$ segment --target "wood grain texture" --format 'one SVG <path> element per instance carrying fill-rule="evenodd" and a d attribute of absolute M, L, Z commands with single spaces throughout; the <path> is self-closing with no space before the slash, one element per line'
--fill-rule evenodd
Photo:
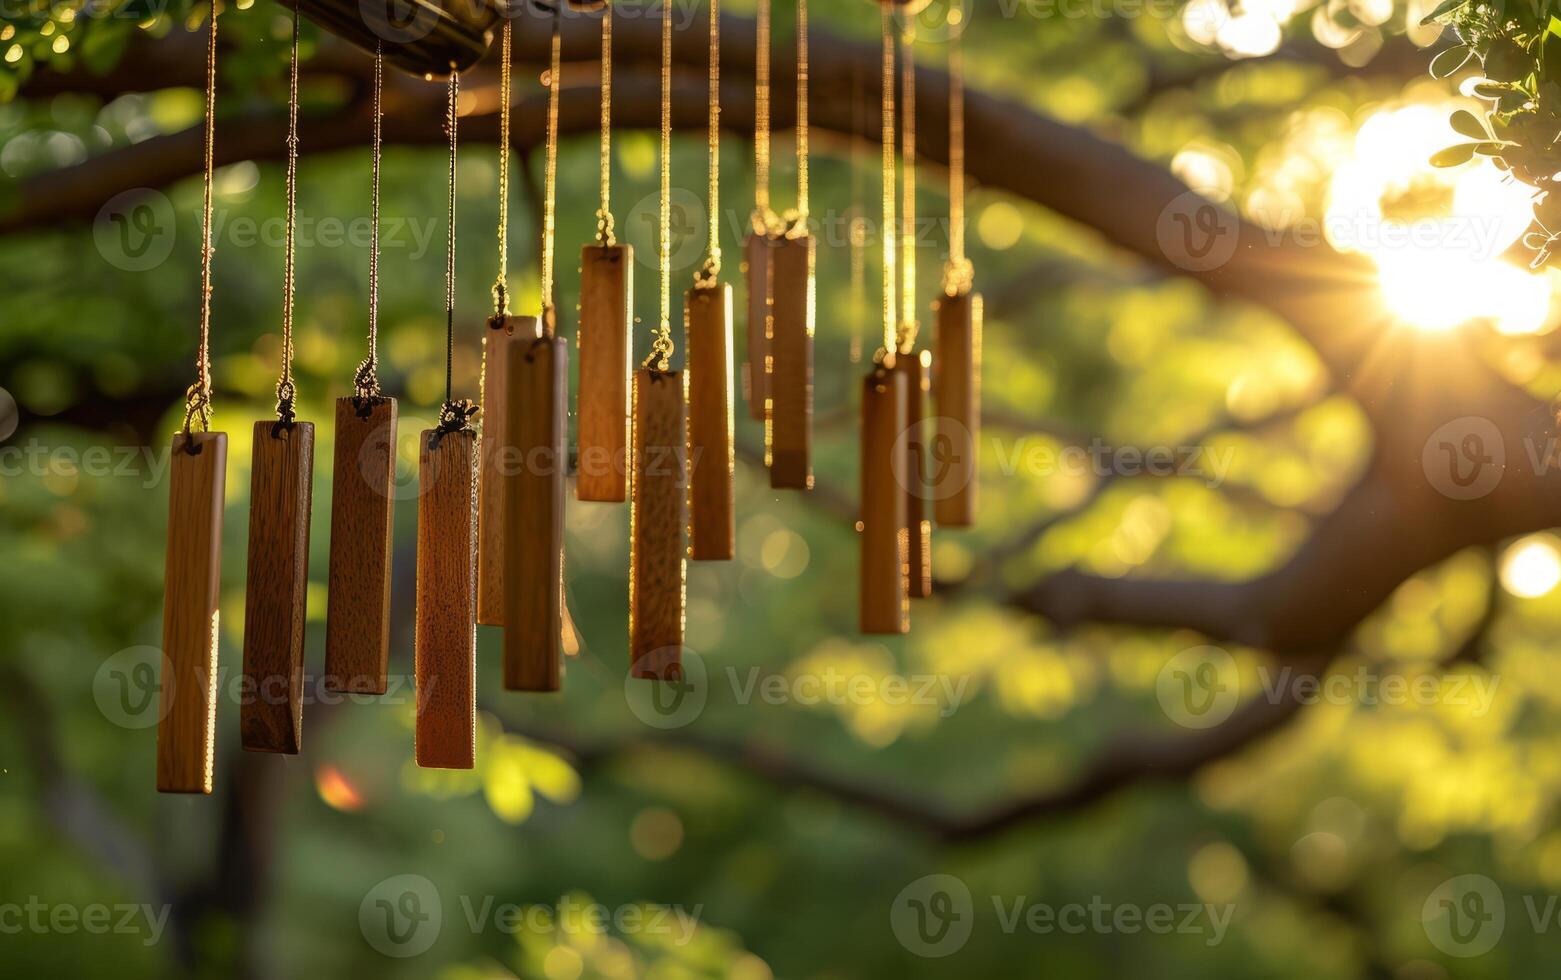
<path fill-rule="evenodd" d="M 509 416 L 505 430 L 519 465 L 505 470 L 506 517 L 505 626 L 503 645 L 505 689 L 514 691 L 551 692 L 561 688 L 564 533 L 565 499 L 568 463 L 568 348 L 562 337 L 511 345 Z"/>
<path fill-rule="evenodd" d="M 398 408 L 395 399 L 366 400 L 339 398 L 336 410 L 324 687 L 332 691 L 372 694 L 386 693 L 389 648 L 393 526 Z"/>
<path fill-rule="evenodd" d="M 870 634 L 901 634 L 909 629 L 906 516 L 906 494 L 893 469 L 896 443 L 905 427 L 908 408 L 905 375 L 899 371 L 878 369 L 871 372 L 864 383 L 862 408 L 860 614 L 861 631 Z"/>
<path fill-rule="evenodd" d="M 302 696 L 314 441 L 314 424 L 302 421 L 283 427 L 272 421 L 259 421 L 254 428 L 244 651 L 245 682 L 241 707 L 242 746 L 249 751 L 297 754 L 301 747 Z"/>
<path fill-rule="evenodd" d="M 767 428 L 772 488 L 811 489 L 814 481 L 811 463 L 813 398 L 813 347 L 815 320 L 815 240 L 810 236 L 780 240 L 772 252 L 772 325 L 769 362 L 770 410 Z"/>
<path fill-rule="evenodd" d="M 485 626 L 504 626 L 504 469 L 512 463 L 503 456 L 505 422 L 508 417 L 506 406 L 509 395 L 509 351 L 516 343 L 529 343 L 541 335 L 535 316 L 506 317 L 490 317 L 482 338 L 482 414 L 478 416 L 482 424 L 482 438 L 478 447 L 481 458 L 478 480 L 477 545 L 477 621 Z"/>
<path fill-rule="evenodd" d="M 628 245 L 608 246 L 587 246 L 582 249 L 581 272 L 580 328 L 577 340 L 580 377 L 578 420 L 579 459 L 576 482 L 577 498 L 582 501 L 624 502 L 628 484 L 629 382 L 632 352 L 633 249 Z"/>
<path fill-rule="evenodd" d="M 631 670 L 634 677 L 669 680 L 681 677 L 681 652 L 684 636 L 686 556 L 685 547 L 687 478 L 686 443 L 686 380 L 683 372 L 659 372 L 642 368 L 633 374 L 633 416 L 631 510 L 630 631 Z"/>
<path fill-rule="evenodd" d="M 933 397 L 938 418 L 936 438 L 929 462 L 935 517 L 938 525 L 965 527 L 975 524 L 978 501 L 981 418 L 981 394 L 983 303 L 980 294 L 971 293 L 959 296 L 942 296 L 937 303 L 936 369 L 933 375 Z"/>
<path fill-rule="evenodd" d="M 475 625 L 477 588 L 476 529 L 478 437 L 472 432 L 450 433 L 431 445 L 436 430 L 426 430 L 421 436 L 417 571 L 415 663 L 417 704 L 415 758 L 421 768 L 471 769 L 474 765 L 476 728 L 475 687 Z"/>
<path fill-rule="evenodd" d="M 712 288 L 689 289 L 685 299 L 686 368 L 688 377 L 688 434 L 690 485 L 690 557 L 696 560 L 732 560 L 735 546 L 734 469 L 734 430 L 732 333 L 732 290 L 728 284 Z"/>
<path fill-rule="evenodd" d="M 931 518 L 927 482 L 927 447 L 928 402 L 932 364 L 930 351 L 923 350 L 897 356 L 895 370 L 904 375 L 907 395 L 907 420 L 901 458 L 901 479 L 906 495 L 908 593 L 911 598 L 928 598 L 932 592 Z"/>
<path fill-rule="evenodd" d="M 227 440 L 223 433 L 180 433 L 174 437 L 171 450 L 168 543 L 166 558 L 162 667 L 156 772 L 157 790 L 166 793 L 211 793 L 213 789 L 221 550 Z"/>
<path fill-rule="evenodd" d="M 771 267 L 770 256 L 776 240 L 770 236 L 750 233 L 745 241 L 743 266 L 746 282 L 746 297 L 745 350 L 743 360 L 743 385 L 750 416 L 755 420 L 764 421 L 766 417 L 766 401 L 769 390 L 768 365 L 770 321 Z"/>

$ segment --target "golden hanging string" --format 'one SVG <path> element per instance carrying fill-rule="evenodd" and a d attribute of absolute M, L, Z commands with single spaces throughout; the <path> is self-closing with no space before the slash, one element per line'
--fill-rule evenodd
<path fill-rule="evenodd" d="M 202 251 L 200 332 L 197 356 L 197 379 L 186 392 L 183 432 L 187 435 L 193 434 L 193 427 L 198 421 L 203 432 L 210 432 L 212 409 L 212 393 L 210 339 L 213 244 L 212 233 L 213 211 L 216 77 L 218 7 L 213 3 L 208 39 L 206 81 L 206 105 L 203 182 L 204 186 Z"/>
<path fill-rule="evenodd" d="M 881 142 L 882 146 L 882 214 L 881 233 L 883 252 L 883 348 L 878 356 L 885 368 L 893 365 L 896 347 L 897 309 L 895 210 L 896 174 L 895 81 L 895 62 L 894 17 L 890 8 L 886 3 L 882 10 L 881 40 L 882 46 L 881 100 L 882 110 Z"/>
<path fill-rule="evenodd" d="M 293 4 L 288 134 L 287 139 L 285 240 L 284 255 L 284 298 L 281 370 L 276 388 L 276 413 L 280 425 L 291 425 L 296 419 L 296 388 L 293 377 L 294 347 L 294 314 L 296 283 L 296 236 L 297 180 L 299 140 L 298 125 L 299 99 L 299 51 L 300 19 L 298 3 Z"/>
<path fill-rule="evenodd" d="M 762 235 L 773 233 L 778 220 L 773 212 L 770 191 L 771 151 L 771 0 L 758 0 L 756 32 L 757 36 L 755 71 L 755 207 L 752 223 L 755 233 Z"/>
<path fill-rule="evenodd" d="M 672 22 L 670 9 L 664 7 L 662 11 L 660 175 L 658 254 L 660 270 L 660 306 L 658 326 L 651 353 L 643 364 L 663 373 L 670 370 L 670 359 L 675 349 L 671 329 L 671 219 L 670 215 L 672 111 L 671 99 L 672 51 Z"/>
<path fill-rule="evenodd" d="M 541 247 L 541 267 L 542 323 L 544 334 L 551 337 L 556 330 L 555 301 L 555 250 L 559 108 L 561 81 L 561 16 L 559 10 L 555 9 L 551 38 L 551 52 L 548 76 L 549 99 L 547 120 L 543 236 Z"/>
<path fill-rule="evenodd" d="M 506 17 L 502 26 L 500 80 L 500 133 L 498 187 L 499 215 L 497 234 L 498 256 L 498 274 L 493 287 L 496 317 L 507 317 L 510 312 L 508 285 L 508 235 L 511 145 L 512 37 L 512 21 Z"/>
<path fill-rule="evenodd" d="M 383 42 L 376 48 L 372 103 L 374 122 L 371 144 L 371 241 L 369 259 L 369 291 L 368 350 L 366 358 L 358 365 L 354 380 L 354 396 L 362 401 L 382 398 L 381 385 L 377 375 L 378 359 L 377 353 L 379 288 L 379 266 L 381 247 L 381 182 L 383 135 Z"/>
<path fill-rule="evenodd" d="M 610 206 L 611 186 L 611 140 L 612 90 L 613 6 L 608 4 L 603 13 L 601 32 L 600 150 L 599 161 L 600 204 L 596 215 L 598 224 L 597 239 L 600 246 L 609 247 L 616 244 L 615 225 Z"/>
<path fill-rule="evenodd" d="M 809 97 L 810 65 L 808 0 L 797 0 L 797 42 L 798 76 L 796 141 L 797 145 L 798 189 L 797 206 L 794 213 L 788 216 L 788 234 L 794 238 L 807 235 L 810 210 L 809 125 Z"/>
<path fill-rule="evenodd" d="M 436 436 L 430 443 L 430 449 L 436 449 L 440 438 L 446 434 L 470 430 L 472 421 L 480 412 L 479 405 L 468 399 L 456 400 L 453 395 L 454 332 L 456 313 L 456 195 L 458 175 L 458 112 L 460 93 L 460 73 L 453 72 L 449 75 L 446 126 L 449 143 L 448 187 L 447 202 L 448 213 L 446 279 L 447 334 L 446 339 L 446 394 L 436 427 Z"/>
<path fill-rule="evenodd" d="M 943 289 L 947 296 L 966 295 L 974 286 L 974 268 L 966 254 L 965 79 L 961 35 L 965 27 L 963 4 L 950 10 L 951 25 L 956 29 L 950 41 L 948 69 L 950 81 L 949 126 L 950 135 L 949 154 L 950 241 L 950 256 L 944 272 Z M 958 22 L 951 20 L 957 14 Z"/>
<path fill-rule="evenodd" d="M 902 244 L 900 253 L 901 303 L 898 338 L 899 352 L 908 354 L 914 349 L 919 328 L 916 316 L 917 162 L 916 121 L 916 92 L 914 46 L 915 39 L 914 26 L 908 24 L 902 35 L 902 101 L 899 111 L 902 140 L 903 170 L 903 199 L 901 221 Z"/>
<path fill-rule="evenodd" d="M 709 86 L 708 139 L 709 166 L 707 211 L 708 217 L 708 248 L 705 261 L 695 277 L 696 286 L 703 288 L 715 288 L 719 283 L 722 261 L 722 253 L 719 242 L 720 224 L 719 204 L 720 150 L 720 0 L 709 0 L 709 61 L 708 82 Z"/>

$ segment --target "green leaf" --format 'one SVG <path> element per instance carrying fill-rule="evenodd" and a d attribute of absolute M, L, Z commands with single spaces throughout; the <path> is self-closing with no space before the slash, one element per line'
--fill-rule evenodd
<path fill-rule="evenodd" d="M 1507 147 L 1514 144 L 1497 141 L 1483 141 L 1478 143 L 1473 144 L 1473 152 L 1485 156 L 1495 156 L 1499 154 Z"/>
<path fill-rule="evenodd" d="M 1468 110 L 1460 109 L 1451 114 L 1450 123 L 1453 129 L 1460 134 L 1476 140 L 1488 140 L 1489 134 L 1483 122 Z"/>
<path fill-rule="evenodd" d="M 1465 143 L 1448 147 L 1436 153 L 1429 159 L 1432 166 L 1442 168 L 1458 166 L 1469 161 L 1477 144 L 1473 143 Z"/>
<path fill-rule="evenodd" d="M 1462 69 L 1472 56 L 1472 51 L 1465 45 L 1455 45 L 1444 50 L 1436 55 L 1431 62 L 1430 71 L 1433 78 L 1441 79 L 1449 77 Z"/>
<path fill-rule="evenodd" d="M 1533 70 L 1533 58 L 1516 43 L 1506 38 L 1498 38 L 1492 42 L 1483 59 L 1483 69 L 1486 76 L 1497 81 L 1516 81 L 1523 78 Z"/>
<path fill-rule="evenodd" d="M 1443 0 L 1433 11 L 1422 19 L 1421 26 L 1429 25 L 1437 21 L 1461 7 L 1465 6 L 1470 0 Z"/>

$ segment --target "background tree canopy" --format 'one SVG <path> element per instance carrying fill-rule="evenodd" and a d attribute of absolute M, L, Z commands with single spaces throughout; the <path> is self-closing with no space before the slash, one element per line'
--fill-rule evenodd
<path fill-rule="evenodd" d="M 443 86 L 398 76 L 387 84 L 382 372 L 402 411 L 391 695 L 336 704 L 312 691 L 300 758 L 245 756 L 236 735 L 251 420 L 269 415 L 280 341 L 287 9 L 246 0 L 224 11 L 219 111 L 214 336 L 217 429 L 230 433 L 217 793 L 212 799 L 158 798 L 152 788 L 168 444 L 190 379 L 197 317 L 204 5 L 66 1 L 7 10 L 0 33 L 0 382 L 19 407 L 19 428 L 0 410 L 0 693 L 6 704 L 0 780 L 0 949 L 18 972 L 164 974 L 737 978 L 973 975 L 1442 978 L 1544 975 L 1561 967 L 1558 697 L 1554 635 L 1561 615 L 1561 484 L 1553 457 L 1555 273 L 1523 270 L 1534 202 L 1483 157 L 1438 170 L 1458 89 L 1425 71 L 1442 42 L 1425 3 L 975 1 L 963 29 L 970 70 L 971 248 L 987 307 L 982 515 L 975 530 L 936 534 L 937 596 L 917 605 L 909 638 L 863 638 L 855 632 L 856 390 L 877 329 L 877 15 L 868 3 L 815 4 L 814 205 L 821 241 L 817 359 L 819 489 L 807 496 L 769 491 L 759 427 L 739 414 L 739 559 L 729 566 L 690 565 L 688 640 L 708 675 L 700 702 L 670 724 L 625 691 L 627 510 L 570 505 L 568 596 L 575 644 L 561 698 L 501 694 L 495 632 L 480 631 L 480 768 L 464 775 L 413 766 L 411 668 L 415 439 L 443 398 Z M 364 354 L 370 58 L 305 24 L 300 195 L 299 416 L 324 423 Z M 496 62 L 490 57 L 464 81 L 456 389 L 476 395 L 480 326 L 496 268 Z M 613 202 L 622 236 L 652 256 L 658 23 L 622 3 Z M 564 257 L 595 234 L 597 25 L 566 20 L 559 242 Z M 727 0 L 723 55 L 723 248 L 737 255 L 752 199 L 753 3 Z M 524 22 L 517 35 L 515 309 L 534 308 L 545 34 Z M 677 4 L 675 192 L 696 211 L 705 184 L 703 6 Z M 946 31 L 926 21 L 920 49 L 921 214 L 946 214 Z M 792 3 L 777 3 L 777 204 L 789 203 Z M 329 496 L 316 487 L 308 665 L 321 663 Z M 948 230 L 933 216 L 920 235 L 920 295 L 935 296 Z M 699 264 L 703 222 L 679 223 L 677 289 Z M 127 929 L 86 929 L 87 909 L 146 903 Z M 654 276 L 639 275 L 637 353 L 648 351 Z M 415 955 L 375 922 L 388 909 L 431 945 Z M 573 310 L 579 282 L 565 263 L 559 309 Z"/>

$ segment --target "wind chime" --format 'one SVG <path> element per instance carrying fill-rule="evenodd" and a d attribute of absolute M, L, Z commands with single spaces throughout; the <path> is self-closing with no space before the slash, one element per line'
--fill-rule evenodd
<path fill-rule="evenodd" d="M 635 677 L 654 680 L 681 680 L 686 598 L 687 438 L 686 426 L 687 376 L 672 369 L 670 208 L 672 32 L 671 10 L 662 6 L 660 177 L 658 248 L 660 283 L 660 312 L 651 352 L 632 378 L 631 488 L 631 564 L 629 580 L 631 673 Z"/>
<path fill-rule="evenodd" d="M 453 370 L 456 312 L 456 193 L 458 174 L 460 72 L 451 72 L 447 85 L 448 104 L 446 122 L 449 143 L 446 284 L 446 394 L 436 427 L 420 434 L 415 663 L 417 702 L 415 757 L 419 767 L 469 769 L 474 766 L 476 727 L 475 702 L 475 629 L 478 587 L 477 559 L 478 435 L 472 423 L 481 410 L 473 401 L 453 397 Z"/>
<path fill-rule="evenodd" d="M 933 377 L 933 394 L 938 413 L 935 459 L 929 486 L 937 524 L 953 527 L 968 527 L 975 523 L 978 482 L 983 301 L 974 288 L 974 269 L 965 250 L 965 103 L 964 70 L 960 31 L 950 41 L 949 165 L 950 251 L 943 279 L 943 293 L 936 303 L 938 368 Z M 964 15 L 963 5 L 952 8 L 949 16 Z"/>
<path fill-rule="evenodd" d="M 213 6 L 207 47 L 201 299 L 196 380 L 187 391 L 183 424 L 171 444 L 168 543 L 166 558 L 163 642 L 165 675 L 160 685 L 160 715 L 157 744 L 156 785 L 160 792 L 210 794 L 213 789 L 221 552 L 227 435 L 212 430 L 212 395 L 210 340 L 212 281 L 212 233 L 218 10 Z"/>
<path fill-rule="evenodd" d="M 242 744 L 247 751 L 297 754 L 301 747 L 304 647 L 315 426 L 297 420 L 293 333 L 296 285 L 299 74 L 299 12 L 295 3 L 292 18 L 288 133 L 287 142 L 283 322 L 275 421 L 256 421 L 254 431 L 243 656 L 245 686 L 240 717 Z"/>
<path fill-rule="evenodd" d="M 569 395 L 567 343 L 557 334 L 555 263 L 562 11 L 550 3 L 551 26 L 539 312 L 512 315 L 508 279 L 512 23 L 501 28 L 498 271 L 483 340 L 482 405 L 455 397 L 456 219 L 461 71 L 474 57 L 446 60 L 448 153 L 445 397 L 437 423 L 420 435 L 415 651 L 417 698 L 415 757 L 421 767 L 471 768 L 475 761 L 475 631 L 478 623 L 504 627 L 504 687 L 513 691 L 557 692 L 562 682 L 564 535 Z M 630 503 L 630 674 L 657 681 L 681 678 L 688 560 L 730 560 L 734 552 L 733 298 L 720 273 L 720 4 L 711 0 L 709 11 L 708 252 L 684 298 L 685 369 L 673 368 L 671 260 L 672 21 L 662 9 L 658 251 L 660 306 L 649 357 L 632 369 L 632 250 L 616 241 L 611 206 L 612 10 L 602 17 L 600 201 L 597 240 L 581 250 L 579 500 Z M 963 67 L 956 40 L 950 55 L 950 242 L 937 313 L 936 361 L 918 343 L 916 288 L 917 151 L 914 34 L 895 30 L 896 14 L 915 10 L 920 0 L 882 0 L 883 333 L 862 401 L 861 629 L 879 635 L 908 631 L 910 599 L 931 594 L 930 527 L 973 524 L 976 493 L 982 306 L 965 248 Z M 296 754 L 301 746 L 303 660 L 314 428 L 298 418 L 293 343 L 296 293 L 300 3 L 292 6 L 282 337 L 275 419 L 255 424 L 240 738 L 247 751 Z M 169 672 L 158 736 L 157 786 L 164 793 L 213 791 L 220 552 L 227 439 L 212 429 L 211 320 L 217 16 L 208 35 L 201 308 L 196 380 L 187 393 L 183 426 L 173 439 L 164 644 Z M 397 401 L 383 392 L 377 372 L 384 65 L 425 64 L 456 37 L 488 39 L 488 29 L 473 21 L 416 54 L 375 41 L 367 355 L 336 407 L 325 683 L 331 690 L 378 695 L 387 689 Z M 769 194 L 770 0 L 760 0 L 754 227 L 745 244 L 749 297 L 745 382 L 751 407 L 764 421 L 772 487 L 811 488 L 812 353 L 815 311 L 815 242 L 809 231 L 808 2 L 797 4 L 797 206 L 780 217 Z M 928 441 L 929 393 L 936 403 L 936 434 Z M 576 9 L 602 11 L 602 0 L 570 0 Z"/>
<path fill-rule="evenodd" d="M 558 121 L 561 66 L 560 12 L 553 13 L 549 70 L 543 231 L 541 245 L 541 307 L 537 318 L 528 318 L 527 330 L 512 335 L 507 346 L 507 387 L 504 391 L 503 453 L 509 462 L 503 474 L 504 672 L 506 690 L 548 692 L 560 690 L 562 677 L 564 522 L 569 388 L 567 343 L 556 331 L 555 280 L 555 249 Z M 508 157 L 508 22 L 505 26 L 503 154 Z"/>

